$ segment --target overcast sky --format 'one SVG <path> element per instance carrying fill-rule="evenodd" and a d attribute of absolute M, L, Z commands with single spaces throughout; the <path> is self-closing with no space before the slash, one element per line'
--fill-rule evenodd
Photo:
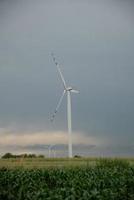
<path fill-rule="evenodd" d="M 57 115 L 53 124 L 51 124 L 49 119 L 55 108 L 63 89 L 55 66 L 51 57 L 51 52 L 54 52 L 60 64 L 67 83 L 80 91 L 79 95 L 72 94 L 72 113 L 73 129 L 75 137 L 75 144 L 80 142 L 98 145 L 113 144 L 134 145 L 134 16 L 133 12 L 134 8 L 134 2 L 131 0 L 83 0 L 19 0 L 1 0 L 0 3 L 0 122 L 1 146 L 14 144 L 13 140 L 20 145 L 26 141 L 26 134 L 30 139 L 28 144 L 61 143 L 65 143 L 68 141 L 62 136 L 66 135 L 67 128 L 66 109 L 66 97 L 64 100 Z M 37 135 L 39 140 L 33 139 L 32 134 Z"/>

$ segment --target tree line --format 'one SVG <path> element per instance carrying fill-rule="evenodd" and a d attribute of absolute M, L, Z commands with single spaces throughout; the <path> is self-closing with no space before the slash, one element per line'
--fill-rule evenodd
<path fill-rule="evenodd" d="M 4 154 L 1 158 L 5 159 L 12 158 L 43 158 L 46 156 L 42 155 L 30 154 L 23 154 L 17 155 L 9 153 Z"/>

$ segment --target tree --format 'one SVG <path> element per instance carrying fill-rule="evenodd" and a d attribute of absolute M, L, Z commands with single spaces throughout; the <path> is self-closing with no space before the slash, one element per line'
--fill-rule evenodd
<path fill-rule="evenodd" d="M 6 159 L 9 158 L 13 158 L 14 157 L 11 153 L 7 153 L 3 155 L 2 158 Z"/>

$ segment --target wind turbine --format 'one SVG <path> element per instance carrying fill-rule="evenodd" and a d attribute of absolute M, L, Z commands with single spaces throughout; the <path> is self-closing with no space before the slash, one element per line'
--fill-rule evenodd
<path fill-rule="evenodd" d="M 51 121 L 53 121 L 58 110 L 62 102 L 64 95 L 67 94 L 67 114 L 68 130 L 68 157 L 71 158 L 73 157 L 72 150 L 72 126 L 71 111 L 71 93 L 79 93 L 79 91 L 75 90 L 71 87 L 67 87 L 65 80 L 61 71 L 60 66 L 56 60 L 55 56 L 53 55 L 55 54 L 51 54 L 54 62 L 58 70 L 58 72 L 60 76 L 61 80 L 63 84 L 64 89 L 60 99 L 55 110 L 54 114 L 52 116 Z"/>

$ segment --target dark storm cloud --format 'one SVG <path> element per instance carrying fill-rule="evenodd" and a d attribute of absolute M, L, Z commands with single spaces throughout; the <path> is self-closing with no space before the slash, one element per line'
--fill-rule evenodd
<path fill-rule="evenodd" d="M 56 69 L 50 55 L 51 51 L 55 53 L 59 61 L 62 65 L 61 68 L 68 83 L 79 89 L 81 93 L 77 96 L 73 95 L 72 99 L 73 107 L 73 127 L 75 131 L 81 131 L 88 135 L 103 138 L 108 138 L 110 141 L 118 143 L 122 142 L 129 144 L 134 138 L 133 134 L 134 128 L 133 122 L 134 116 L 134 88 L 133 90 L 134 81 L 133 77 L 134 73 L 134 55 L 133 51 L 134 45 L 134 29 L 133 22 L 134 18 L 133 13 L 134 4 L 133 1 L 59 1 L 24 1 L 11 1 L 8 0 L 0 2 L 0 102 L 1 110 L 0 115 L 1 127 L 17 127 L 18 132 L 29 129 L 34 130 L 60 130 L 66 128 L 66 118 L 65 109 L 66 103 L 65 98 L 55 122 L 53 126 L 50 125 L 49 118 L 61 94 L 62 88 Z"/>

